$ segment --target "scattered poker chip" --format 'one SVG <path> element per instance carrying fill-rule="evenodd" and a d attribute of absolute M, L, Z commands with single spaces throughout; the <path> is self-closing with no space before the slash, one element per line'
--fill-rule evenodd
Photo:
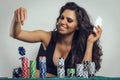
<path fill-rule="evenodd" d="M 20 67 L 16 68 L 14 68 L 13 71 L 13 78 L 20 78 L 22 74 L 22 68 Z"/>
<path fill-rule="evenodd" d="M 25 51 L 24 47 L 19 47 L 18 50 L 20 55 L 23 56 L 24 56 L 26 51 Z"/>
<path fill-rule="evenodd" d="M 75 77 L 75 68 L 68 68 L 67 71 L 67 76 L 70 77 Z"/>

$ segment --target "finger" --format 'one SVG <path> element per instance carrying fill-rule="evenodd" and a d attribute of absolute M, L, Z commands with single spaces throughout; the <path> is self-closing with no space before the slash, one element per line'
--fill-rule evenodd
<path fill-rule="evenodd" d="M 23 17 L 24 12 L 23 14 L 23 8 L 20 8 L 20 21 L 23 21 L 24 19 L 24 15 Z"/>
<path fill-rule="evenodd" d="M 17 12 L 17 17 L 19 23 L 20 21 L 20 9 L 18 9 Z"/>
<path fill-rule="evenodd" d="M 97 34 L 97 38 L 99 39 L 102 33 L 102 31 L 98 31 Z"/>
<path fill-rule="evenodd" d="M 21 23 L 24 24 L 24 22 L 27 16 L 27 10 L 25 8 L 21 8 L 21 17 L 22 15 L 21 20 L 22 20 Z"/>
<path fill-rule="evenodd" d="M 23 17 L 24 15 L 24 21 L 27 17 L 27 11 L 24 7 L 23 12 L 24 12 Z"/>
<path fill-rule="evenodd" d="M 95 27 L 95 28 L 97 31 L 97 33 L 102 33 L 102 28 L 99 26 Z"/>
<path fill-rule="evenodd" d="M 96 26 L 98 27 L 95 27 L 96 31 L 95 34 L 95 38 L 98 39 L 100 38 L 102 32 L 102 28 L 101 30 L 100 26 Z"/>
<path fill-rule="evenodd" d="M 23 9 L 23 16 L 24 20 L 23 18 L 22 24 L 24 24 L 24 22 L 27 17 L 27 11 L 24 7 Z"/>
<path fill-rule="evenodd" d="M 102 33 L 102 29 L 99 25 L 98 27 L 98 33 L 97 33 L 99 37 L 100 37 Z"/>
<path fill-rule="evenodd" d="M 24 14 L 22 6 L 20 9 L 20 17 L 21 21 L 20 21 L 23 26 L 24 22 Z"/>
<path fill-rule="evenodd" d="M 101 26 L 98 26 L 98 29 L 101 33 L 102 31 L 102 30 Z"/>
<path fill-rule="evenodd" d="M 14 14 L 15 21 L 18 22 L 17 13 L 17 11 L 15 11 Z"/>
<path fill-rule="evenodd" d="M 93 30 L 93 31 L 96 35 L 97 31 L 98 31 L 96 25 Z"/>

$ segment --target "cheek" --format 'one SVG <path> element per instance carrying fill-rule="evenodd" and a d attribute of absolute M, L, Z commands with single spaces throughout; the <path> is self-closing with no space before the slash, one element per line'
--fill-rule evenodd
<path fill-rule="evenodd" d="M 71 27 L 72 29 L 76 29 L 77 28 L 77 24 L 72 24 Z"/>
<path fill-rule="evenodd" d="M 74 32 L 76 30 L 76 26 L 72 26 L 68 28 L 69 33 L 70 32 Z"/>

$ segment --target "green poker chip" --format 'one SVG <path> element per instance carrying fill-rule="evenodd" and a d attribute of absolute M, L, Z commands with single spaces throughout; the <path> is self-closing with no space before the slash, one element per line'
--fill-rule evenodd
<path fill-rule="evenodd" d="M 75 75 L 75 68 L 68 68 L 67 71 L 67 76 L 70 77 L 74 77 Z"/>

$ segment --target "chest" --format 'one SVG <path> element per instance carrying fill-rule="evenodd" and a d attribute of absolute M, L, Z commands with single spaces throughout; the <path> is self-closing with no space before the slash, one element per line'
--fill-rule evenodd
<path fill-rule="evenodd" d="M 53 61 L 54 65 L 58 66 L 57 65 L 57 60 L 62 57 L 63 58 L 66 60 L 66 58 L 67 58 L 69 53 L 71 49 L 71 48 L 70 44 L 69 46 L 65 45 L 57 44 L 56 45 L 53 55 Z"/>

